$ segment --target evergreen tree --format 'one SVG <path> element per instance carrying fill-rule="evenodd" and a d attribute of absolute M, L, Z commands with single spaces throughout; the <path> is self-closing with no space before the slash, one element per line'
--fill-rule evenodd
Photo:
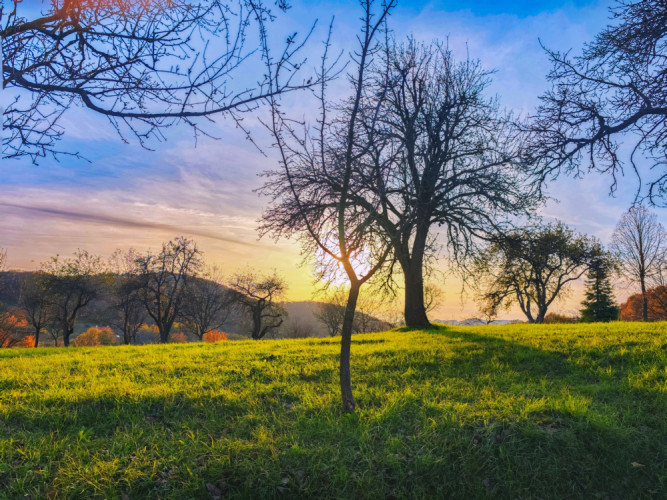
<path fill-rule="evenodd" d="M 610 276 L 615 268 L 615 264 L 607 257 L 604 256 L 597 259 L 593 262 L 587 276 L 586 285 L 585 300 L 581 303 L 584 307 L 581 311 L 581 320 L 584 322 L 608 322 L 619 318 L 619 309 L 615 301 L 610 280 Z"/>

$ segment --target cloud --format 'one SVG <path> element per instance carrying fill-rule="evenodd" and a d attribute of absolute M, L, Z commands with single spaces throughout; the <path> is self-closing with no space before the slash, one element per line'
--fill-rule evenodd
<path fill-rule="evenodd" d="M 257 247 L 258 245 L 254 243 L 250 243 L 220 236 L 213 231 L 209 231 L 198 229 L 193 230 L 189 228 L 163 223 L 152 222 L 100 214 L 86 213 L 67 210 L 43 207 L 0 202 L 1 207 L 37 214 L 37 217 L 42 216 L 49 216 L 72 221 L 81 221 L 95 224 L 108 225 L 114 226 L 120 228 L 126 228 L 150 230 L 159 230 L 175 233 L 186 233 L 193 236 L 199 236 L 237 245 L 252 247 Z"/>

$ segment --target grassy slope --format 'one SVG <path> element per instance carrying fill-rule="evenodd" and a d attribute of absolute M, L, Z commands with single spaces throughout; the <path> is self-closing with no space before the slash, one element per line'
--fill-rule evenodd
<path fill-rule="evenodd" d="M 337 339 L 331 339 L 105 348 L 6 350 L 0 353 L 0 496 L 66 497 L 209 498 L 220 495 L 266 497 L 314 496 L 343 497 L 485 497 L 667 498 L 667 324 L 618 324 L 610 325 L 448 327 L 426 332 L 397 331 L 355 336 L 353 346 L 353 379 L 360 409 L 354 416 L 341 413 L 337 385 Z"/>

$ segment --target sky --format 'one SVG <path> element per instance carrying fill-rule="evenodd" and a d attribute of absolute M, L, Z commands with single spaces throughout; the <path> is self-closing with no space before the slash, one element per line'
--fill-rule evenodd
<path fill-rule="evenodd" d="M 287 278 L 289 300 L 310 300 L 316 288 L 309 265 L 303 265 L 297 242 L 257 238 L 257 221 L 268 201 L 254 191 L 263 184 L 258 174 L 277 165 L 274 152 L 256 116 L 247 116 L 244 123 L 253 133 L 261 153 L 233 123 L 220 120 L 209 129 L 218 139 L 195 139 L 186 125 L 168 129 L 165 142 L 150 142 L 151 150 L 121 141 L 105 119 L 83 109 L 72 109 L 65 115 L 65 147 L 78 151 L 90 161 L 44 159 L 36 166 L 25 160 L 3 160 L 0 166 L 0 247 L 7 248 L 9 268 L 35 269 L 53 254 L 69 255 L 79 247 L 107 257 L 117 248 L 153 249 L 178 234 L 194 238 L 205 253 L 206 260 L 221 267 L 227 274 L 250 265 L 260 271 L 276 270 Z M 472 2 L 452 1 L 400 1 L 389 22 L 397 38 L 412 35 L 421 40 L 447 40 L 456 57 L 479 58 L 485 67 L 496 69 L 491 92 L 498 95 L 501 105 L 519 114 L 531 113 L 547 85 L 545 76 L 551 66 L 539 42 L 552 49 L 577 51 L 608 23 L 608 1 L 482 1 Z M 609 179 L 591 174 L 582 179 L 560 178 L 547 186 L 552 199 L 541 212 L 547 220 L 560 220 L 607 243 L 619 218 L 632 202 L 636 186 L 634 177 L 623 178 L 614 197 L 609 196 Z M 328 23 L 334 18 L 333 42 L 335 49 L 349 51 L 358 29 L 360 10 L 356 1 L 295 1 L 291 10 L 270 28 L 276 41 L 294 31 L 304 32 L 317 18 L 318 24 L 307 50 L 310 64 L 315 66 Z M 439 285 L 445 292 L 442 303 L 431 315 L 443 319 L 462 319 L 476 314 L 476 307 L 470 296 L 462 295 L 460 283 L 449 275 Z M 574 314 L 582 297 L 582 286 L 578 284 L 570 295 L 553 309 Z M 298 97 L 285 100 L 288 109 L 307 118 L 308 109 Z M 663 223 L 667 223 L 666 209 L 655 209 Z M 621 300 L 632 290 L 618 289 L 617 296 Z M 520 318 L 515 309 L 504 316 Z M 446 271 L 444 260 L 438 267 Z"/>

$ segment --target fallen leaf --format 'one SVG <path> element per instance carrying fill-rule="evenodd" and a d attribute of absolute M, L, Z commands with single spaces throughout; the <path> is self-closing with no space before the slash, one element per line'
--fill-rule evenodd
<path fill-rule="evenodd" d="M 638 468 L 643 467 L 646 465 L 636 462 L 632 462 L 631 464 L 633 468 Z"/>

